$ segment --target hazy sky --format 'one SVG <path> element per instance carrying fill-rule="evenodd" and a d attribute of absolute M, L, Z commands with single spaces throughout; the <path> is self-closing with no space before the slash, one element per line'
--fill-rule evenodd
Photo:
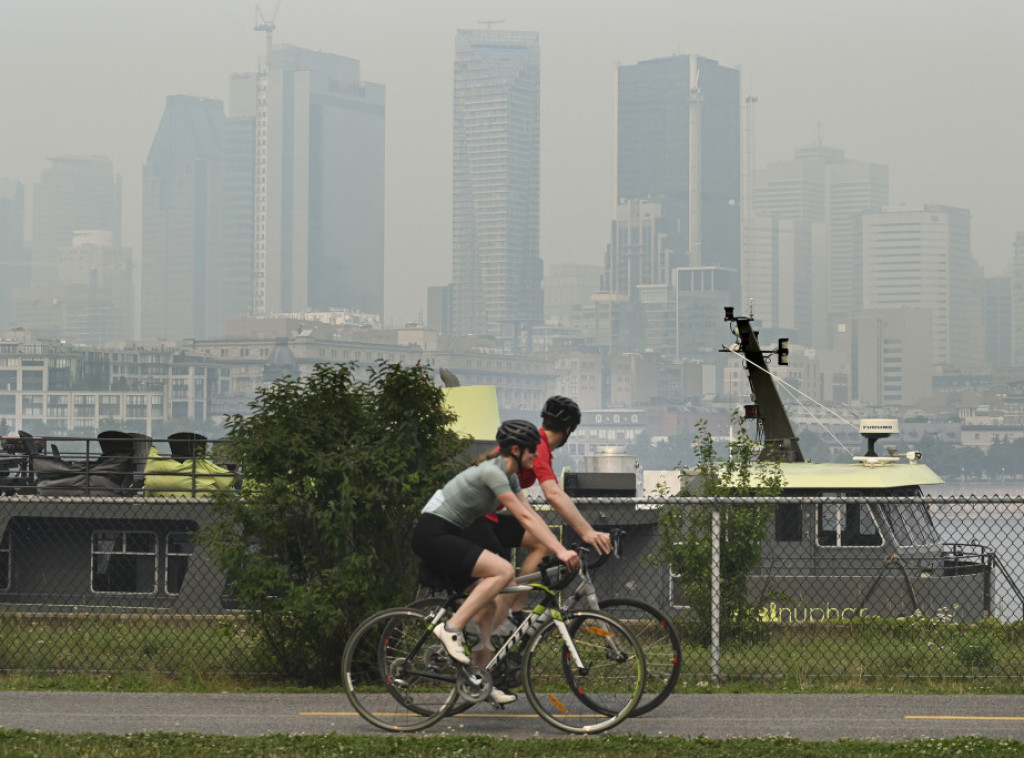
<path fill-rule="evenodd" d="M 364 79 L 387 87 L 386 320 L 396 323 L 425 316 L 425 287 L 450 281 L 452 68 L 455 30 L 501 19 L 500 28 L 540 32 L 542 97 L 541 252 L 546 263 L 603 263 L 612 207 L 615 66 L 649 58 L 696 53 L 742 69 L 744 92 L 758 96 L 756 165 L 792 157 L 793 148 L 818 141 L 846 150 L 847 157 L 889 165 L 892 203 L 938 203 L 972 210 L 974 255 L 991 275 L 1007 272 L 1015 233 L 1024 229 L 1024 61 L 1019 49 L 1024 3 L 1011 0 L 519 0 L 279 0 L 274 41 L 358 58 Z M 63 154 L 108 155 L 125 181 L 125 244 L 139 250 L 141 170 L 169 93 L 226 99 L 230 73 L 255 70 L 265 37 L 253 30 L 255 2 L 243 0 L 0 0 L 4 42 L 0 49 L 0 176 L 21 180 L 30 194 L 48 157 Z M 266 0 L 260 7 L 271 15 L 278 0 Z"/>

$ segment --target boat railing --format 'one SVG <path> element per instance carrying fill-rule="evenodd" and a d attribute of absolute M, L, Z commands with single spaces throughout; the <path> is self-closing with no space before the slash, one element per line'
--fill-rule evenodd
<path fill-rule="evenodd" d="M 0 495 L 16 495 L 116 497 L 149 496 L 203 496 L 214 492 L 238 487 L 240 480 L 238 466 L 223 460 L 222 449 L 225 441 L 190 432 L 175 433 L 165 438 L 153 438 L 147 435 L 110 430 L 93 437 L 34 435 L 24 432 L 0 437 Z"/>
<path fill-rule="evenodd" d="M 1012 574 L 1000 559 L 998 552 L 987 546 L 977 543 L 951 542 L 942 545 L 945 558 L 944 572 L 951 575 L 958 573 L 958 569 L 963 568 L 969 571 L 975 571 L 979 564 L 984 566 L 993 575 L 996 571 L 1000 574 L 1017 601 L 1024 607 L 1024 594 L 1015 581 Z"/>

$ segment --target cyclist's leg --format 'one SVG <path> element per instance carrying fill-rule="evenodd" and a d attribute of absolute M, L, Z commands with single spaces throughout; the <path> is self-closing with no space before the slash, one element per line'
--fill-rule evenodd
<path fill-rule="evenodd" d="M 454 587 L 459 589 L 471 586 L 463 604 L 435 631 L 454 660 L 467 663 L 471 660 L 465 649 L 464 631 L 469 621 L 475 618 L 514 577 L 514 571 L 510 563 L 463 536 L 459 528 L 432 514 L 423 514 L 414 528 L 412 538 L 413 549 L 423 562 L 450 578 Z"/>
<path fill-rule="evenodd" d="M 498 598 L 494 598 L 478 613 L 475 619 L 480 633 L 480 643 L 473 650 L 473 663 L 478 666 L 485 666 L 493 656 L 494 650 L 490 641 L 493 633 L 505 616 L 504 605 L 499 608 Z"/>
<path fill-rule="evenodd" d="M 527 550 L 527 555 L 522 561 L 519 573 L 526 574 L 536 571 L 541 560 L 548 554 L 548 550 L 537 541 L 535 537 L 525 530 L 516 519 L 508 517 L 500 517 L 495 530 L 502 547 L 511 555 L 511 549 Z M 499 601 L 504 603 L 506 613 L 510 611 L 520 611 L 524 608 L 527 598 L 527 593 L 515 593 L 499 597 Z"/>
<path fill-rule="evenodd" d="M 496 607 L 494 600 L 504 587 L 508 586 L 514 578 L 514 570 L 510 563 L 501 557 L 487 550 L 481 550 L 473 568 L 472 576 L 478 580 L 473 586 L 469 594 L 449 620 L 450 626 L 462 630 L 471 619 L 480 618 L 481 634 L 487 639 L 493 630 Z M 490 625 L 485 629 L 485 623 Z"/>
<path fill-rule="evenodd" d="M 535 540 L 514 517 L 494 515 L 494 518 L 480 517 L 469 526 L 462 534 L 468 539 L 511 562 L 512 549 L 523 547 L 532 552 L 538 545 Z M 499 595 L 497 599 L 496 621 L 500 624 L 510 610 L 521 610 L 525 602 L 525 593 L 516 593 L 509 595 Z M 545 553 L 541 547 L 541 552 L 533 564 L 533 571 Z"/>

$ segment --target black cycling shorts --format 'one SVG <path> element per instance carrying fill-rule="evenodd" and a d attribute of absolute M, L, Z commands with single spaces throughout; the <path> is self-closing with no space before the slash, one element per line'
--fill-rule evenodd
<path fill-rule="evenodd" d="M 421 514 L 414 527 L 411 541 L 413 550 L 426 566 L 448 577 L 455 590 L 460 592 L 476 580 L 472 575 L 473 568 L 485 548 L 478 543 L 467 538 L 459 527 L 441 517 L 431 513 Z"/>
<path fill-rule="evenodd" d="M 475 543 L 497 554 L 511 562 L 511 550 L 520 547 L 525 535 L 525 529 L 515 516 L 497 516 L 497 522 L 491 520 L 486 517 L 480 517 L 464 530 L 463 535 Z"/>

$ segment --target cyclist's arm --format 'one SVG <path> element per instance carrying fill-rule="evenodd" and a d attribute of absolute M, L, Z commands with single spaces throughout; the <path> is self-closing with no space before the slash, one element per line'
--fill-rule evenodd
<path fill-rule="evenodd" d="M 521 493 L 513 493 L 509 491 L 498 496 L 500 502 L 522 525 L 527 531 L 571 570 L 575 571 L 579 566 L 579 559 L 577 553 L 564 547 L 558 540 L 544 521 L 525 500 L 525 496 Z"/>
<path fill-rule="evenodd" d="M 609 554 L 613 550 L 611 535 L 606 532 L 600 532 L 594 529 L 582 515 L 573 501 L 565 492 L 556 480 L 543 480 L 540 485 L 545 498 L 558 514 L 579 536 L 586 543 L 594 547 L 601 554 Z"/>

